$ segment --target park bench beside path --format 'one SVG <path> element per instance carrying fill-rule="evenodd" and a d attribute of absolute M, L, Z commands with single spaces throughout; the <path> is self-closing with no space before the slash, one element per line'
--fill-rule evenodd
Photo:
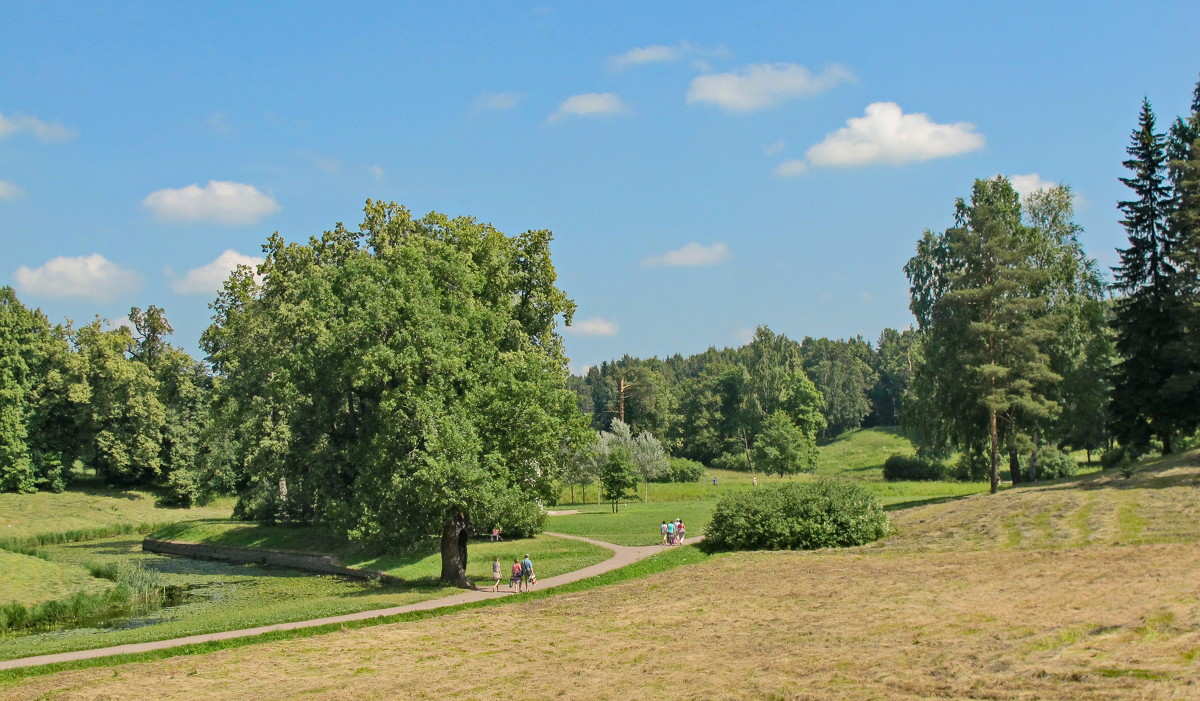
<path fill-rule="evenodd" d="M 452 595 L 407 605 L 307 620 L 290 622 L 155 641 L 43 655 L 0 661 L 0 670 L 41 665 L 126 654 L 132 654 L 202 643 L 252 636 L 268 633 L 378 618 L 416 611 L 436 609 L 500 597 L 518 595 L 518 592 L 479 590 L 466 590 Z M 550 532 L 544 535 L 581 541 L 605 548 L 613 552 L 613 556 L 602 562 L 570 572 L 539 580 L 536 588 L 547 589 L 601 574 L 641 560 L 663 550 L 662 545 L 642 546 L 624 546 L 577 536 Z M 700 537 L 691 540 L 698 543 Z"/>

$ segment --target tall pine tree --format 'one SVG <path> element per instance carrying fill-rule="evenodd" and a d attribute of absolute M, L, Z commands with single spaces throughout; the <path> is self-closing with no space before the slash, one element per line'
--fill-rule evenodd
<path fill-rule="evenodd" d="M 1169 225 L 1173 196 L 1167 178 L 1167 157 L 1165 136 L 1156 130 L 1155 115 L 1148 101 L 1144 99 L 1137 129 L 1133 131 L 1125 166 L 1132 174 L 1120 180 L 1132 191 L 1133 198 L 1119 203 L 1130 246 L 1119 250 L 1121 262 L 1115 269 L 1114 288 L 1122 293 L 1115 310 L 1116 347 L 1121 357 L 1115 372 L 1111 409 L 1113 434 L 1123 443 L 1144 447 L 1155 435 L 1161 441 L 1163 455 L 1172 452 L 1172 435 L 1189 424 L 1187 416 L 1195 410 L 1186 405 L 1188 393 L 1180 385 L 1181 351 L 1184 347 L 1187 305 L 1182 297 L 1176 259 L 1178 242 Z"/>

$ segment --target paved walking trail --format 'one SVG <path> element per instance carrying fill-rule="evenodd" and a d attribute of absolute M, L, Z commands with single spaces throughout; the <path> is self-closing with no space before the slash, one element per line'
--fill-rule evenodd
<path fill-rule="evenodd" d="M 288 622 L 251 628 L 190 636 L 172 639 L 36 656 L 0 661 L 0 670 L 125 654 L 137 653 L 207 642 L 252 636 L 275 631 L 282 631 L 382 617 L 415 611 L 435 609 L 493 598 L 516 595 L 516 592 L 504 591 L 495 592 L 481 589 L 474 591 L 467 590 L 448 596 L 407 605 L 302 621 Z M 611 550 L 614 554 L 608 560 L 571 572 L 539 580 L 536 588 L 540 590 L 550 588 L 607 572 L 638 561 L 663 550 L 661 545 L 635 547 L 623 546 L 571 535 L 547 532 L 545 535 L 582 541 Z"/>

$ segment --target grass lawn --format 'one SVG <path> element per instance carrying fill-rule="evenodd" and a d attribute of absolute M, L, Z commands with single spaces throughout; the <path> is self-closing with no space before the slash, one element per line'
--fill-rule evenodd
<path fill-rule="evenodd" d="M 345 558 L 345 565 L 382 570 L 411 581 L 403 586 L 342 579 L 275 568 L 195 560 L 142 552 L 140 535 L 126 535 L 41 548 L 52 562 L 28 558 L 44 565 L 80 571 L 89 563 L 100 564 L 132 560 L 162 574 L 165 582 L 186 588 L 189 596 L 182 605 L 158 611 L 127 624 L 135 627 L 59 630 L 29 635 L 0 637 L 0 659 L 155 640 L 329 616 L 403 605 L 457 593 L 458 589 L 441 587 L 436 580 L 440 570 L 440 554 L 433 547 L 403 556 Z M 474 541 L 469 547 L 468 575 L 481 586 L 492 584 L 491 563 L 494 556 L 501 558 L 505 581 L 513 558 L 531 554 L 539 579 L 565 573 L 608 559 L 612 551 L 582 542 L 542 535 L 534 538 L 495 543 Z M 263 526 L 224 521 L 203 521 L 192 524 L 180 524 L 163 533 L 176 539 L 239 546 L 254 546 L 322 552 L 319 548 L 297 547 L 302 544 L 337 542 L 313 529 Z"/>
<path fill-rule="evenodd" d="M 662 520 L 682 519 L 690 536 L 699 536 L 710 519 L 714 502 L 675 502 L 667 504 L 656 503 L 644 504 L 633 503 L 620 507 L 619 514 L 612 514 L 609 505 L 582 507 L 581 513 L 551 517 L 546 527 L 547 531 L 582 536 L 621 545 L 634 546 L 654 545 L 661 542 L 660 527 Z"/>
<path fill-rule="evenodd" d="M 85 531 L 102 532 L 124 526 L 129 527 L 145 524 L 160 524 L 188 519 L 228 517 L 232 510 L 233 498 L 222 498 L 208 506 L 188 509 L 160 507 L 155 505 L 155 494 L 145 491 L 81 485 L 59 494 L 44 492 L 29 494 L 0 493 L 0 548 L 6 543 L 22 543 L 42 534 L 59 534 L 71 531 Z"/>
<path fill-rule="evenodd" d="M 1200 579 L 1200 451 L 1148 463 L 1129 481 L 1108 473 L 1008 489 L 998 495 L 975 495 L 894 512 L 897 535 L 867 546 L 837 551 L 735 553 L 599 588 L 428 618 L 116 667 L 70 671 L 21 680 L 3 689 L 20 698 L 131 697 L 152 688 L 157 697 L 199 701 L 229 697 L 379 697 L 473 699 L 518 686 L 530 698 L 885 698 L 1100 699 L 1193 698 L 1200 685 L 1200 601 L 1195 585 Z M 600 519 L 598 514 L 554 518 L 550 527 L 561 531 L 563 520 Z M 626 515 L 652 523 L 649 512 L 630 507 Z M 576 528 L 591 533 L 621 529 L 593 526 Z"/>
<path fill-rule="evenodd" d="M 93 578 L 85 568 L 69 564 L 51 562 L 35 557 L 0 550 L 0 605 L 15 602 L 25 605 L 66 598 L 80 591 L 99 591 L 112 586 L 110 581 Z"/>
<path fill-rule="evenodd" d="M 177 523 L 152 534 L 154 538 L 236 547 L 248 547 L 334 554 L 344 566 L 381 571 L 411 581 L 427 581 L 431 586 L 440 575 L 441 559 L 438 540 L 431 539 L 420 547 L 396 554 L 378 554 L 348 545 L 319 527 L 299 527 L 212 520 Z M 468 548 L 468 575 L 478 583 L 491 585 L 491 564 L 494 557 L 499 557 L 506 574 L 513 559 L 530 554 L 539 577 L 544 578 L 576 570 L 607 559 L 613 554 L 610 550 L 577 541 L 540 535 L 532 538 L 493 543 L 485 539 L 472 541 Z"/>

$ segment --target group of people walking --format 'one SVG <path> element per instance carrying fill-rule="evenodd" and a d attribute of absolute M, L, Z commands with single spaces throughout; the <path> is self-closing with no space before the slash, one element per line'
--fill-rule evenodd
<path fill-rule="evenodd" d="M 528 552 L 523 560 L 515 557 L 511 569 L 511 574 L 508 587 L 510 592 L 515 586 L 518 592 L 528 590 L 537 583 L 537 578 L 533 568 L 533 563 Z M 493 592 L 498 591 L 502 578 L 502 567 L 498 556 L 493 559 L 492 570 L 494 583 Z"/>
<path fill-rule="evenodd" d="M 682 520 L 678 518 L 671 522 L 663 521 L 660 528 L 663 545 L 682 545 L 686 536 L 686 527 Z"/>

